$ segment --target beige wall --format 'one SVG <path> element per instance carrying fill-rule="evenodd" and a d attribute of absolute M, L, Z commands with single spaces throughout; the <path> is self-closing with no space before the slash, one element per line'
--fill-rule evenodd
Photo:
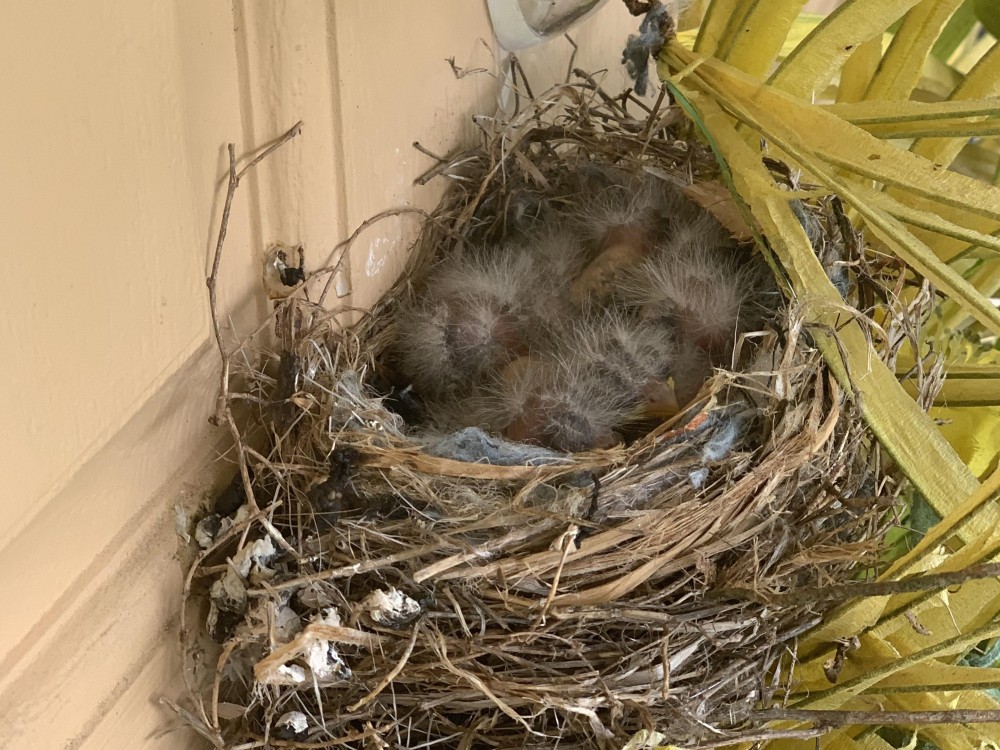
<path fill-rule="evenodd" d="M 0 426 L 0 748 L 188 748 L 198 743 L 155 705 L 156 697 L 180 695 L 175 626 L 180 577 L 172 506 L 195 499 L 228 471 L 216 461 L 224 436 L 207 425 L 217 376 L 203 285 L 217 219 L 227 140 L 256 147 L 302 118 L 305 133 L 249 180 L 235 202 L 220 295 L 237 331 L 244 331 L 266 311 L 256 285 L 261 251 L 271 242 L 304 243 L 314 264 L 366 217 L 393 205 L 433 206 L 441 185 L 414 188 L 411 181 L 432 163 L 409 146 L 414 139 L 443 154 L 472 138 L 471 114 L 493 112 L 497 83 L 487 74 L 456 79 L 443 59 L 497 71 L 485 3 L 477 0 L 279 2 L 275 0 L 87 0 L 5 0 L 0 36 L 0 166 L 0 224 L 6 246 L 3 314 L 0 318 Z M 350 303 L 367 306 L 398 272 L 411 225 L 386 223 L 362 238 L 349 260 Z M 621 44 L 634 23 L 614 0 L 573 34 L 583 49 L 577 64 L 617 71 Z M 564 75 L 569 47 L 561 41 L 523 55 L 536 89 Z"/>

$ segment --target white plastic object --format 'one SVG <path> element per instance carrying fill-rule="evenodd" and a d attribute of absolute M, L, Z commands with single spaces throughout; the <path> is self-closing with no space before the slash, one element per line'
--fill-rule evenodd
<path fill-rule="evenodd" d="M 572 26 L 601 7 L 608 0 L 487 0 L 495 35 L 501 46 L 508 51 L 515 51 L 533 46 L 564 33 Z"/>

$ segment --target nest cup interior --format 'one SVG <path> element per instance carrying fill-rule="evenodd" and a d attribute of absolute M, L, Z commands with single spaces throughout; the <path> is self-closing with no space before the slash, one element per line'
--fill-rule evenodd
<path fill-rule="evenodd" d="M 709 212 L 685 197 L 680 186 L 656 176 L 586 161 L 575 168 L 568 162 L 544 178 L 546 191 L 526 185 L 478 207 L 467 237 L 453 243 L 395 311 L 395 337 L 387 369 L 396 388 L 422 404 L 425 424 L 440 432 L 476 427 L 503 438 L 566 452 L 595 450 L 623 443 L 690 404 L 711 375 L 713 366 L 736 368 L 754 359 L 756 338 L 743 338 L 776 318 L 780 297 L 763 260 L 738 244 Z M 507 211 L 498 227 L 488 209 L 503 205 Z"/>
<path fill-rule="evenodd" d="M 274 737 L 292 747 L 362 746 L 374 736 L 399 747 L 620 747 L 642 728 L 667 732 L 673 743 L 730 741 L 761 730 L 753 711 L 790 690 L 795 637 L 819 621 L 827 604 L 799 594 L 876 565 L 877 544 L 901 485 L 810 341 L 809 333 L 756 247 L 738 243 L 684 193 L 686 185 L 718 183 L 718 167 L 672 107 L 650 110 L 633 98 L 614 99 L 586 81 L 556 89 L 440 170 L 454 185 L 423 227 L 407 273 L 371 313 L 349 328 L 298 294 L 276 303 L 280 366 L 248 366 L 243 436 L 250 445 L 256 512 L 238 481 L 199 529 L 202 546 L 191 596 L 209 594 L 208 632 L 224 646 L 209 712 L 227 747 Z M 726 323 L 725 345 L 655 297 L 680 273 L 656 253 L 693 227 L 713 237 L 711 279 L 744 286 L 740 322 Z M 796 206 L 819 254 L 850 298 L 871 297 L 881 290 L 834 198 Z M 657 217 L 614 233 L 592 221 L 605 194 L 613 210 L 653 204 Z M 657 362 L 665 352 L 703 374 L 684 383 L 687 365 L 612 368 L 604 344 L 619 352 L 625 338 L 631 359 Z M 549 412 L 528 413 L 542 398 L 580 412 L 561 424 Z M 538 385 L 560 394 L 576 388 L 568 407 Z M 598 381 L 567 381 L 575 366 Z M 781 179 L 794 186 L 786 168 L 772 164 Z M 598 263 L 589 287 L 578 281 Z M 889 358 L 898 339 L 882 347 Z"/>

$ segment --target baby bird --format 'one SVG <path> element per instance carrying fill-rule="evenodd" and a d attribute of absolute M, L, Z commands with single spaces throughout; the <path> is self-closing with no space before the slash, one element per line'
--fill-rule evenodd
<path fill-rule="evenodd" d="M 570 216 L 576 230 L 584 241 L 592 244 L 599 250 L 619 244 L 631 247 L 642 253 L 648 252 L 663 229 L 665 221 L 679 210 L 677 192 L 661 180 L 647 175 L 635 175 L 604 167 L 589 166 L 583 170 L 583 192 Z"/>
<path fill-rule="evenodd" d="M 587 265 L 592 257 L 579 237 L 566 222 L 550 220 L 539 225 L 535 232 L 518 245 L 508 247 L 507 252 L 520 252 L 535 264 L 534 280 L 530 290 L 530 305 L 535 315 L 549 329 L 566 315 L 573 315 L 577 312 L 571 298 L 571 285 Z"/>
<path fill-rule="evenodd" d="M 666 328 L 621 313 L 609 312 L 569 324 L 566 329 L 552 333 L 551 348 L 513 361 L 480 397 L 465 408 L 473 420 L 512 440 L 538 444 L 560 451 L 578 451 L 609 447 L 620 440 L 618 430 L 642 417 L 649 405 L 665 400 L 663 392 L 674 349 L 674 340 Z"/>
<path fill-rule="evenodd" d="M 671 371 L 676 352 L 676 341 L 668 327 L 617 311 L 611 310 L 578 323 L 562 343 L 563 351 L 560 357 L 566 366 L 578 370 L 583 376 L 602 381 L 606 389 L 622 393 L 626 402 L 635 407 L 660 399 L 663 382 Z"/>
<path fill-rule="evenodd" d="M 662 180 L 597 166 L 576 176 L 585 183 L 581 199 L 571 210 L 554 201 L 533 211 L 523 223 L 513 216 L 507 243 L 449 257 L 430 273 L 422 296 L 399 310 L 395 354 L 400 371 L 422 398 L 436 428 L 479 426 L 508 439 L 568 452 L 608 448 L 655 419 L 671 416 L 695 397 L 717 366 L 730 365 L 738 336 L 762 323 L 767 276 L 760 263 L 737 247 L 725 229 L 712 217 Z"/>
<path fill-rule="evenodd" d="M 467 257 L 454 257 L 441 264 L 430 276 L 423 299 L 404 307 L 400 312 L 396 344 L 396 353 L 401 369 L 410 379 L 416 390 L 427 398 L 453 397 L 475 385 L 487 375 L 528 350 L 528 304 L 536 270 L 528 257 L 521 253 L 498 252 Z"/>
<path fill-rule="evenodd" d="M 558 451 L 573 452 L 611 447 L 619 440 L 614 430 L 631 408 L 627 395 L 609 386 L 599 378 L 590 377 L 568 363 L 548 358 L 524 357 L 514 362 L 502 373 L 496 391 L 489 399 L 487 422 L 498 426 L 508 440 L 538 444 Z"/>
<path fill-rule="evenodd" d="M 683 203 L 676 191 L 660 180 L 647 176 L 631 176 L 604 169 L 597 172 L 602 179 L 585 191 L 572 215 L 573 226 L 584 242 L 592 250 L 594 257 L 573 282 L 570 296 L 576 304 L 582 306 L 607 305 L 623 276 L 647 258 L 681 209 Z"/>
<path fill-rule="evenodd" d="M 622 296 L 640 306 L 646 316 L 665 320 L 676 327 L 680 338 L 706 353 L 714 364 L 727 364 L 738 334 L 751 330 L 760 320 L 758 295 L 764 278 L 758 266 L 740 253 L 721 227 L 710 217 L 705 215 L 695 220 L 680 224 L 651 257 L 631 273 L 621 289 Z"/>

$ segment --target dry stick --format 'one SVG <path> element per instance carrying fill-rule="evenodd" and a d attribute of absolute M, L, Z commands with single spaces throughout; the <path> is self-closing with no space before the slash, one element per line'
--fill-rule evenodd
<path fill-rule="evenodd" d="M 987 710 L 961 709 L 937 711 L 850 711 L 795 709 L 782 709 L 774 708 L 753 712 L 753 718 L 769 721 L 808 721 L 823 727 L 837 727 L 855 725 L 902 725 L 906 726 L 952 724 L 1000 723 L 1000 710 Z"/>
<path fill-rule="evenodd" d="M 231 639 L 224 647 L 217 660 L 216 675 L 213 682 L 212 699 L 212 726 L 217 729 L 220 727 L 218 710 L 222 676 L 225 665 L 239 643 L 237 639 Z"/>
<path fill-rule="evenodd" d="M 562 553 L 547 596 L 540 611 L 532 625 L 532 629 L 536 629 L 545 625 L 545 618 L 557 594 L 562 573 L 567 559 L 571 551 L 575 549 L 575 541 L 580 529 L 572 524 L 569 529 L 562 535 L 559 541 L 562 548 Z"/>
<path fill-rule="evenodd" d="M 347 711 L 353 713 L 373 700 L 402 672 L 414 649 L 420 629 L 420 622 L 415 624 L 409 643 L 404 652 L 396 664 L 385 676 L 373 690 L 355 703 L 348 707 Z"/>
<path fill-rule="evenodd" d="M 669 638 L 669 632 L 665 628 L 661 642 L 661 657 L 663 673 L 661 687 L 661 696 L 664 701 L 669 700 L 670 684 Z"/>
<path fill-rule="evenodd" d="M 720 589 L 709 594 L 713 598 L 735 598 L 751 600 L 763 604 L 777 604 L 786 606 L 834 601 L 845 601 L 855 598 L 864 598 L 942 589 L 976 579 L 1000 577 L 1000 563 L 985 563 L 968 567 L 960 571 L 911 576 L 900 580 L 879 582 L 835 584 L 817 588 L 804 588 L 783 593 L 766 594 L 749 589 L 737 588 Z"/>
<path fill-rule="evenodd" d="M 577 68 L 573 70 L 573 74 L 587 83 L 592 91 L 600 97 L 611 114 L 612 118 L 618 118 L 622 121 L 631 119 L 627 112 L 623 110 L 616 100 L 608 94 L 592 75 L 581 69 Z"/>
<path fill-rule="evenodd" d="M 212 743 L 213 746 L 221 750 L 225 744 L 220 735 L 214 735 L 209 733 L 209 727 L 207 721 L 203 723 L 198 717 L 186 709 L 170 700 L 165 697 L 159 697 L 159 703 L 175 712 L 180 719 L 184 722 L 192 729 Z"/>
<path fill-rule="evenodd" d="M 578 46 L 572 37 L 567 33 L 563 36 L 572 47 L 572 51 L 568 62 L 566 76 L 565 74 L 564 83 L 568 84 L 570 82 L 572 75 L 578 50 Z"/>
<path fill-rule="evenodd" d="M 447 161 L 443 160 L 420 175 L 414 180 L 414 184 L 422 186 L 440 174 L 445 173 L 449 170 L 479 158 L 477 155 L 467 156 L 461 157 L 465 154 L 471 153 L 467 151 Z M 445 176 L 451 176 L 446 173 Z M 422 150 L 418 147 L 417 150 Z"/>
<path fill-rule="evenodd" d="M 234 746 L 232 750 L 250 750 L 270 748 L 284 748 L 308 750 L 323 750 L 378 736 L 387 731 L 392 725 L 368 728 L 362 731 L 351 732 L 339 738 L 318 742 L 301 742 L 290 740 L 269 739 L 266 741 L 262 739 L 241 745 Z"/>
<path fill-rule="evenodd" d="M 448 164 L 450 159 L 441 156 L 431 151 L 425 147 L 418 141 L 414 141 L 411 146 L 421 153 L 430 157 L 441 163 Z"/>
<path fill-rule="evenodd" d="M 234 439 L 238 454 L 240 471 L 247 502 L 253 510 L 258 510 L 247 465 L 241 435 L 232 414 L 229 395 L 230 355 L 222 339 L 217 296 L 217 287 L 223 249 L 228 230 L 231 210 L 236 191 L 244 175 L 276 150 L 301 133 L 302 125 L 301 120 L 237 172 L 236 165 L 235 144 L 229 143 L 227 147 L 229 158 L 228 185 L 210 276 L 206 279 L 209 295 L 210 311 L 213 330 L 222 361 L 219 401 L 213 423 L 219 424 L 220 412 Z"/>

